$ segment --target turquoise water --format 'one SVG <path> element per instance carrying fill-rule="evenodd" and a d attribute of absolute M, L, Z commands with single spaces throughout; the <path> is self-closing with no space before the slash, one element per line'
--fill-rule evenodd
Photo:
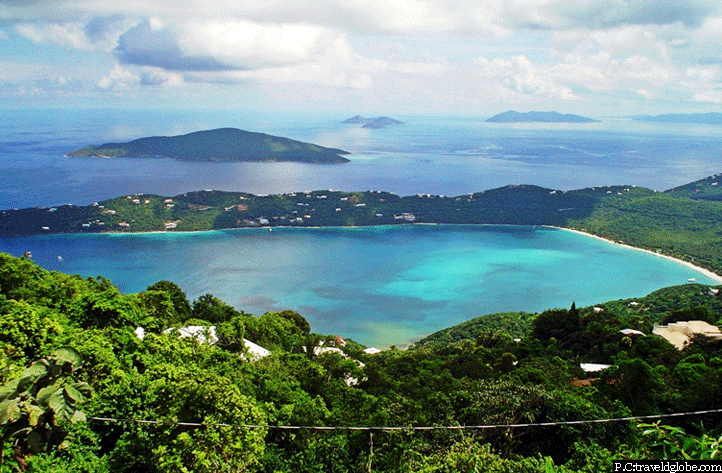
<path fill-rule="evenodd" d="M 67 235 L 0 238 L 0 251 L 16 255 L 32 250 L 34 260 L 45 268 L 85 276 L 104 275 L 124 292 L 136 292 L 161 279 L 175 281 L 192 298 L 210 292 L 239 309 L 258 315 L 268 310 L 294 309 L 306 317 L 316 332 L 342 335 L 368 345 L 402 345 L 427 334 L 480 315 L 505 311 L 539 311 L 553 307 L 583 306 L 621 298 L 642 296 L 661 287 L 685 283 L 691 277 L 704 284 L 715 284 L 713 280 L 685 266 L 648 254 L 569 232 L 547 228 L 504 226 L 390 226 L 370 228 L 286 229 L 264 230 L 260 229 L 179 234 L 95 235 Z"/>

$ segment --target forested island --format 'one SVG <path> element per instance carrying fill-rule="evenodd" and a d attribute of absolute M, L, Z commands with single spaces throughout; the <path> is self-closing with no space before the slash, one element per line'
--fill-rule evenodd
<path fill-rule="evenodd" d="M 722 202 L 721 177 L 717 175 L 663 192 L 632 186 L 609 186 L 563 191 L 528 185 L 509 186 L 455 197 L 423 194 L 402 197 L 391 193 L 378 191 L 352 192 L 330 191 L 312 191 L 272 195 L 255 195 L 237 192 L 199 191 L 168 197 L 153 195 L 127 195 L 86 206 L 66 206 L 6 210 L 0 211 L 0 235 L 18 235 L 95 232 L 199 231 L 217 229 L 289 226 L 361 226 L 416 223 L 549 225 L 579 230 L 605 238 L 679 258 L 722 275 Z"/>
<path fill-rule="evenodd" d="M 546 112 L 539 112 L 535 111 L 527 112 L 519 112 L 511 110 L 497 114 L 485 121 L 492 123 L 517 123 L 530 122 L 553 123 L 591 123 L 599 121 L 589 118 L 572 114 L 562 114 L 554 111 Z"/>
<path fill-rule="evenodd" d="M 146 137 L 123 143 L 107 143 L 96 146 L 89 146 L 67 155 L 73 157 L 110 157 L 117 158 L 162 157 L 185 161 L 251 162 L 270 162 L 285 161 L 320 164 L 333 164 L 349 162 L 341 155 L 350 154 L 343 150 L 330 148 L 271 135 L 230 128 L 222 128 L 206 131 L 199 131 L 183 135 L 168 137 L 164 136 Z"/>

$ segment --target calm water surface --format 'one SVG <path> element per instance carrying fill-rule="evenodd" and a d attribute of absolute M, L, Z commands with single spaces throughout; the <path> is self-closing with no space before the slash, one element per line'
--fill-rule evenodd
<path fill-rule="evenodd" d="M 337 189 L 351 191 L 382 190 L 404 195 L 420 193 L 458 195 L 514 184 L 532 184 L 564 190 L 604 185 L 638 185 L 663 191 L 719 172 L 722 158 L 722 135 L 719 127 L 683 125 L 674 126 L 617 120 L 588 124 L 490 124 L 479 118 L 401 116 L 405 125 L 374 130 L 339 123 L 347 116 L 329 114 L 269 113 L 214 111 L 178 111 L 68 110 L 62 111 L 14 110 L 0 112 L 0 209 L 89 203 L 130 193 L 152 193 L 171 196 L 194 190 L 209 189 L 266 193 L 294 192 L 304 190 Z M 290 163 L 190 163 L 159 159 L 131 159 L 69 158 L 63 156 L 84 146 L 112 141 L 128 141 L 144 136 L 173 135 L 227 126 L 283 136 L 350 151 L 351 163 L 327 166 Z"/>
<path fill-rule="evenodd" d="M 30 249 L 36 262 L 49 269 L 86 276 L 105 275 L 124 292 L 139 292 L 158 280 L 167 279 L 178 283 L 192 299 L 209 291 L 239 309 L 258 315 L 269 310 L 294 309 L 306 317 L 316 332 L 343 335 L 369 345 L 401 345 L 432 332 L 484 314 L 506 311 L 538 311 L 555 307 L 567 307 L 574 301 L 581 306 L 622 298 L 641 296 L 664 286 L 681 284 L 693 277 L 700 283 L 715 283 L 689 268 L 661 258 L 566 231 L 544 228 L 505 226 L 389 226 L 370 228 L 293 229 L 216 231 L 203 233 L 124 235 L 77 235 L 0 238 L 0 250 L 16 255 Z"/>

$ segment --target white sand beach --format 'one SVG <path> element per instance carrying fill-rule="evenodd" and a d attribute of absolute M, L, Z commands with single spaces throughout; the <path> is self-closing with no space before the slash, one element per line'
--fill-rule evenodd
<path fill-rule="evenodd" d="M 550 228 L 555 228 L 583 235 L 605 241 L 620 246 L 644 252 L 663 258 L 670 260 L 693 269 L 716 281 L 722 285 L 722 276 L 715 273 L 709 270 L 680 259 L 659 253 L 646 249 L 636 247 L 627 244 L 621 243 L 586 232 L 574 229 L 553 226 Z"/>

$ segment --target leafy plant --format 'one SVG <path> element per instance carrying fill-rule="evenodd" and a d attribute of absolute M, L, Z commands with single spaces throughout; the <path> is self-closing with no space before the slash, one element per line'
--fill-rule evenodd
<path fill-rule="evenodd" d="M 26 456 L 54 448 L 65 448 L 68 444 L 68 432 L 61 426 L 65 422 L 74 423 L 87 420 L 85 415 L 78 409 L 79 405 L 92 396 L 92 389 L 86 382 L 78 382 L 72 375 L 81 363 L 80 355 L 72 348 L 64 347 L 56 350 L 49 356 L 34 363 L 22 372 L 21 376 L 0 386 L 0 425 L 2 429 L 0 440 L 0 466 L 2 465 L 5 443 L 14 439 L 13 452 L 19 471 L 26 471 Z"/>
<path fill-rule="evenodd" d="M 688 460 L 697 459 L 714 460 L 722 457 L 722 436 L 709 436 L 706 433 L 699 437 L 686 433 L 683 428 L 663 425 L 658 422 L 651 424 L 640 424 L 639 427 L 644 428 L 643 436 L 648 437 L 651 442 L 650 446 L 654 449 L 661 450 L 662 458 L 671 459 L 683 459 Z"/>

